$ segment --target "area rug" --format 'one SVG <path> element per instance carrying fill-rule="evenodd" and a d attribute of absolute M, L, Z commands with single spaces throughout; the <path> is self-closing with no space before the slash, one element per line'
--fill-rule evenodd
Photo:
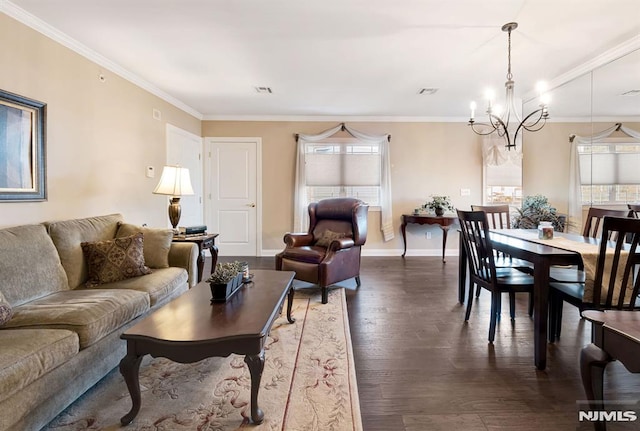
<path fill-rule="evenodd" d="M 290 325 L 284 316 L 279 317 L 274 324 L 265 350 L 265 365 L 259 393 L 259 406 L 265 413 L 263 424 L 255 425 L 250 422 L 250 376 L 243 356 L 233 355 L 226 358 L 212 358 L 191 364 L 178 364 L 163 358 L 145 357 L 140 368 L 140 381 L 142 393 L 142 407 L 134 421 L 126 427 L 120 427 L 119 419 L 130 410 L 131 400 L 123 379 L 118 370 L 114 370 L 50 423 L 44 430 L 58 431 L 85 430 L 183 430 L 224 431 L 241 429 L 268 430 L 348 431 L 362 429 L 357 387 L 344 290 L 340 288 L 330 290 L 328 304 L 321 304 L 319 290 L 314 288 L 296 289 L 293 311 L 296 322 Z"/>

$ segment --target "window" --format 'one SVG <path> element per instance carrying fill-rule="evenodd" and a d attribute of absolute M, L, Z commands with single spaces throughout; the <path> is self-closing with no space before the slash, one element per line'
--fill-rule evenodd
<path fill-rule="evenodd" d="M 607 142 L 590 145 L 578 145 L 577 148 L 579 156 L 581 184 L 581 199 L 583 205 L 596 204 L 621 204 L 640 201 L 640 144 L 625 142 L 621 143 L 617 142 L 605 143 Z"/>
<path fill-rule="evenodd" d="M 360 199 L 372 206 L 380 206 L 381 164 L 381 150 L 379 144 L 364 144 L 356 139 L 329 139 L 322 142 L 305 144 L 305 167 L 307 194 L 308 202 L 314 202 L 325 198 L 338 197 L 352 197 Z"/>
<path fill-rule="evenodd" d="M 521 153 L 514 151 L 509 151 L 505 149 L 503 139 L 489 136 L 484 139 L 482 143 L 483 163 L 483 178 L 484 204 L 507 204 L 516 207 L 520 207 L 522 202 L 522 158 Z"/>

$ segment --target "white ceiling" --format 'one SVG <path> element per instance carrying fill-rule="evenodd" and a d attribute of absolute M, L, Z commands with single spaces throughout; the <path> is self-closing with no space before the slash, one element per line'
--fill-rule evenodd
<path fill-rule="evenodd" d="M 540 79 L 559 82 L 595 58 L 622 45 L 640 47 L 640 0 L 629 0 L 193 0 L 14 0 L 5 3 L 5 10 L 36 27 L 51 26 L 47 31 L 80 46 L 81 51 L 98 53 L 112 69 L 122 70 L 163 94 L 207 118 L 254 116 L 340 116 L 466 118 L 470 100 L 481 100 L 485 87 L 493 87 L 502 98 L 507 65 L 507 34 L 501 31 L 501 25 L 514 20 L 520 25 L 512 34 L 512 64 L 517 96 L 526 98 Z M 433 96 L 418 95 L 420 88 L 438 88 Z M 272 87 L 273 94 L 258 94 L 257 86 Z M 632 77 L 638 82 L 640 71 L 637 67 Z M 640 112 L 640 96 L 635 99 Z"/>

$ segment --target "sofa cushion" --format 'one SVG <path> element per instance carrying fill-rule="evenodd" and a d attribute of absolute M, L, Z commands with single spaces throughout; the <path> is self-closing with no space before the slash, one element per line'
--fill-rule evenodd
<path fill-rule="evenodd" d="M 0 292 L 0 326 L 1 326 L 8 322 L 11 318 L 13 314 L 12 307 L 4 297 L 1 291 Z"/>
<path fill-rule="evenodd" d="M 81 246 L 81 242 L 90 242 L 113 239 L 116 233 L 118 224 L 123 218 L 121 214 L 113 214 L 102 216 L 53 222 L 46 222 L 49 234 L 58 251 L 62 265 L 67 275 L 69 288 L 75 289 L 85 283 L 87 278 L 87 269 Z"/>
<path fill-rule="evenodd" d="M 14 307 L 37 298 L 59 291 L 69 289 L 66 275 L 55 247 L 44 226 L 40 225 L 25 225 L 0 230 L 0 290 L 4 295 L 5 299 Z"/>
<path fill-rule="evenodd" d="M 151 228 L 125 223 L 120 223 L 115 237 L 123 237 L 130 236 L 141 231 L 144 237 L 144 254 L 145 264 L 151 268 L 165 268 L 169 267 L 169 252 L 173 238 L 173 233 L 172 229 Z"/>
<path fill-rule="evenodd" d="M 82 242 L 81 245 L 85 259 L 87 263 L 87 276 L 86 287 L 94 287 L 102 284 L 114 282 L 151 273 L 151 271 L 145 264 L 143 252 L 143 233 L 137 233 L 131 236 L 100 241 L 92 242 Z"/>
<path fill-rule="evenodd" d="M 81 349 L 86 348 L 131 320 L 149 310 L 149 297 L 146 293 L 133 290 L 115 289 L 78 289 L 53 293 L 45 297 L 14 308 L 14 316 L 0 331 L 8 330 L 5 328 L 21 328 L 68 329 L 78 334 Z"/>
<path fill-rule="evenodd" d="M 173 298 L 178 291 L 181 292 L 188 290 L 187 284 L 188 274 L 183 268 L 171 267 L 169 268 L 162 268 L 154 269 L 152 273 L 141 277 L 131 278 L 120 281 L 99 286 L 99 288 L 106 289 L 123 289 L 134 290 L 144 292 L 149 295 L 150 301 L 150 306 L 153 307 L 158 303 L 162 303 L 169 298 Z"/>
<path fill-rule="evenodd" d="M 78 353 L 79 349 L 78 336 L 74 332 L 60 329 L 2 329 L 0 333 L 0 389 L 0 401 L 10 397 L 42 376 L 65 362 Z"/>

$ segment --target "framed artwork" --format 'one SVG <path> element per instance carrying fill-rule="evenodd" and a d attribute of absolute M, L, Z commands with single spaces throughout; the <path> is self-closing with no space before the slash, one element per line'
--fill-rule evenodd
<path fill-rule="evenodd" d="M 46 104 L 14 94 L 0 90 L 0 202 L 7 202 L 42 201 L 46 200 Z"/>

